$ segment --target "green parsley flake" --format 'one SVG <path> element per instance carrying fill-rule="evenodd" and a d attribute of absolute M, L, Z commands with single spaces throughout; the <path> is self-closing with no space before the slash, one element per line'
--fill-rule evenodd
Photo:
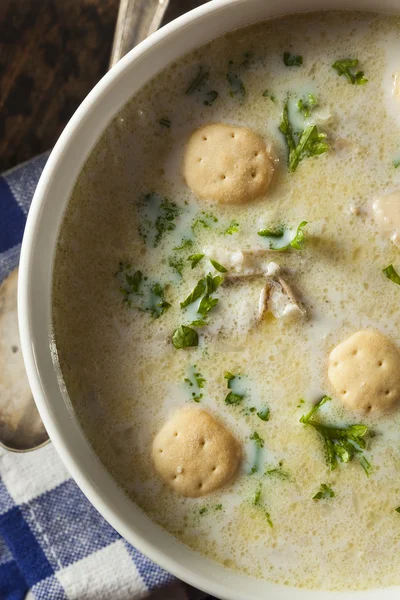
<path fill-rule="evenodd" d="M 366 447 L 365 437 L 369 431 L 367 426 L 361 424 L 353 425 L 342 428 L 326 425 L 314 420 L 314 414 L 326 403 L 332 399 L 325 395 L 311 410 L 308 414 L 301 417 L 299 422 L 314 428 L 323 440 L 324 444 L 327 462 L 330 470 L 335 470 L 338 464 L 338 459 L 342 462 L 350 462 L 355 456 L 359 456 L 359 461 L 368 477 L 373 469 L 370 464 L 363 454 L 363 451 Z"/>
<path fill-rule="evenodd" d="M 205 228 L 211 228 L 213 224 L 214 223 L 218 222 L 218 218 L 213 215 L 213 214 L 202 211 L 199 216 L 195 218 L 191 226 L 193 233 L 195 233 L 195 230 L 198 225 L 202 225 Z"/>
<path fill-rule="evenodd" d="M 209 75 L 209 73 L 208 72 L 204 70 L 202 66 L 200 66 L 198 70 L 197 74 L 188 87 L 185 92 L 185 95 L 190 95 L 194 93 L 195 91 L 199 91 L 201 89 Z"/>
<path fill-rule="evenodd" d="M 263 448 L 265 443 L 263 438 L 261 438 L 257 431 L 256 431 L 251 434 L 249 439 L 255 442 L 255 443 L 259 448 Z"/>
<path fill-rule="evenodd" d="M 219 504 L 215 506 L 215 510 L 218 511 L 218 510 L 222 510 L 223 506 L 222 508 L 222 504 Z"/>
<path fill-rule="evenodd" d="M 205 379 L 199 371 L 196 371 L 196 364 L 190 368 L 189 375 L 183 381 L 188 385 L 192 400 L 198 403 L 203 397 L 203 393 L 200 392 L 201 389 L 204 389 L 206 381 Z"/>
<path fill-rule="evenodd" d="M 241 380 L 241 375 L 235 375 L 227 371 L 224 376 L 227 381 L 227 386 L 230 391 L 225 398 L 225 403 L 228 405 L 237 405 L 241 403 L 245 396 L 245 393 L 240 393 L 232 391 L 232 387 L 234 384 L 235 380 Z"/>
<path fill-rule="evenodd" d="M 227 273 L 228 270 L 214 259 L 209 259 L 213 267 L 218 271 L 222 273 Z"/>
<path fill-rule="evenodd" d="M 399 513 L 400 513 L 400 506 L 396 508 L 395 511 Z"/>
<path fill-rule="evenodd" d="M 202 515 L 206 514 L 208 510 L 208 508 L 206 507 L 204 507 L 200 509 L 199 514 Z"/>
<path fill-rule="evenodd" d="M 283 61 L 285 65 L 289 67 L 294 66 L 301 66 L 303 63 L 303 57 L 299 55 L 292 55 L 289 51 L 288 53 L 287 51 L 283 53 Z"/>
<path fill-rule="evenodd" d="M 268 476 L 274 476 L 278 478 L 283 479 L 285 480 L 290 479 L 290 474 L 282 469 L 281 467 L 276 467 L 278 468 L 269 469 L 265 471 L 265 475 Z"/>
<path fill-rule="evenodd" d="M 187 260 L 191 262 L 191 267 L 192 269 L 196 267 L 199 262 L 203 259 L 204 255 L 205 254 L 198 253 L 197 254 L 193 254 L 188 257 Z"/>
<path fill-rule="evenodd" d="M 237 394 L 231 391 L 232 392 L 229 392 L 225 399 L 225 403 L 228 405 L 236 405 L 242 402 L 242 401 L 244 397 L 245 396 Z"/>
<path fill-rule="evenodd" d="M 197 332 L 193 329 L 184 325 L 182 325 L 174 331 L 172 338 L 172 343 L 176 349 L 180 349 L 190 347 L 198 346 L 198 336 Z"/>
<path fill-rule="evenodd" d="M 177 204 L 152 192 L 144 196 L 139 204 L 139 208 L 142 214 L 139 229 L 139 233 L 145 243 L 150 242 L 155 247 L 157 247 L 165 233 L 176 229 L 175 219 L 181 214 L 182 210 Z"/>
<path fill-rule="evenodd" d="M 270 410 L 267 406 L 266 408 L 262 410 L 257 412 L 257 416 L 263 421 L 269 421 L 270 411 Z"/>
<path fill-rule="evenodd" d="M 283 237 L 284 233 L 284 229 L 282 228 L 281 228 L 273 230 L 269 229 L 265 229 L 258 231 L 258 235 L 262 237 L 268 237 L 279 238 Z"/>
<path fill-rule="evenodd" d="M 334 491 L 326 484 L 321 484 L 320 487 L 321 488 L 319 492 L 318 492 L 313 496 L 313 500 L 316 500 L 333 498 L 335 495 Z"/>
<path fill-rule="evenodd" d="M 368 80 L 364 75 L 364 71 L 356 70 L 359 62 L 358 59 L 343 59 L 335 62 L 332 66 L 337 72 L 339 76 L 344 75 L 347 80 L 350 84 L 362 85 L 368 82 Z"/>
<path fill-rule="evenodd" d="M 313 109 L 318 105 L 317 101 L 314 95 L 312 94 L 308 94 L 308 99 L 306 100 L 300 99 L 297 103 L 297 107 L 298 105 L 299 112 L 303 114 L 304 118 L 308 118 L 308 117 Z"/>
<path fill-rule="evenodd" d="M 267 88 L 262 94 L 263 97 L 267 97 L 273 102 L 277 101 L 276 100 L 276 98 Z"/>
<path fill-rule="evenodd" d="M 159 124 L 164 127 L 166 128 L 170 128 L 171 126 L 171 121 L 169 119 L 165 118 L 161 118 L 159 121 Z"/>
<path fill-rule="evenodd" d="M 174 255 L 174 256 L 169 257 L 168 262 L 170 267 L 173 268 L 182 278 L 182 272 L 184 265 L 184 260 L 181 258 Z"/>
<path fill-rule="evenodd" d="M 158 283 L 151 283 L 147 277 L 144 277 L 140 270 L 135 271 L 130 263 L 126 262 L 120 262 L 118 271 L 114 276 L 118 278 L 120 285 L 119 291 L 123 297 L 123 301 L 131 308 L 144 312 L 149 312 L 155 318 L 161 317 L 171 305 L 170 303 L 165 300 L 165 289 Z"/>
<path fill-rule="evenodd" d="M 400 277 L 399 275 L 394 268 L 392 264 L 389 265 L 389 266 L 384 269 L 383 270 L 383 271 L 390 280 L 398 285 L 400 285 Z"/>
<path fill-rule="evenodd" d="M 299 164 L 304 158 L 316 156 L 326 153 L 329 149 L 329 145 L 326 140 L 326 134 L 319 131 L 317 125 L 308 125 L 302 132 L 294 133 L 292 125 L 289 120 L 288 101 L 285 101 L 281 123 L 279 127 L 280 132 L 284 135 L 288 149 L 288 168 L 289 172 L 294 172 L 297 168 Z"/>
<path fill-rule="evenodd" d="M 192 247 L 194 242 L 190 239 L 183 239 L 180 246 L 174 247 L 173 250 L 178 251 L 183 250 L 189 247 Z"/>
<path fill-rule="evenodd" d="M 233 220 L 230 224 L 228 228 L 223 232 L 226 235 L 231 235 L 239 231 L 239 224 L 237 221 Z"/>
<path fill-rule="evenodd" d="M 294 237 L 287 245 L 283 246 L 275 246 L 270 243 L 269 245 L 269 249 L 281 252 L 286 251 L 291 248 L 293 248 L 297 250 L 301 250 L 301 245 L 304 240 L 305 235 L 303 229 L 309 223 L 306 221 L 302 221 L 298 226 Z M 261 237 L 272 237 L 274 238 L 283 237 L 284 233 L 283 230 L 281 236 L 281 230 L 275 231 L 271 236 L 271 230 L 265 229 L 258 232 Z"/>
<path fill-rule="evenodd" d="M 395 159 L 397 160 L 393 160 L 393 165 L 396 170 L 400 165 L 400 159 Z"/>

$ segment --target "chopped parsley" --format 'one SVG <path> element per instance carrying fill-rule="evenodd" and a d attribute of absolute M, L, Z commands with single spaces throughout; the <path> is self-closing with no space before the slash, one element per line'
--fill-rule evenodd
<path fill-rule="evenodd" d="M 152 192 L 145 195 L 139 205 L 142 212 L 142 217 L 139 229 L 139 234 L 146 243 L 150 242 L 154 247 L 158 246 L 163 236 L 167 232 L 176 229 L 175 219 L 181 214 L 182 210 L 177 204 Z"/>
<path fill-rule="evenodd" d="M 225 235 L 231 235 L 239 231 L 239 223 L 236 221 L 234 220 L 233 219 L 227 229 L 223 232 Z"/>
<path fill-rule="evenodd" d="M 213 298 L 209 295 L 205 295 L 201 300 L 197 311 L 201 316 L 206 317 L 209 311 L 213 309 L 218 303 L 218 298 Z"/>
<path fill-rule="evenodd" d="M 361 85 L 367 83 L 368 79 L 364 75 L 364 71 L 357 70 L 358 63 L 359 63 L 358 59 L 343 59 L 341 60 L 337 60 L 332 66 L 337 72 L 339 76 L 344 75 L 347 80 L 350 84 Z"/>
<path fill-rule="evenodd" d="M 392 264 L 389 265 L 389 266 L 384 269 L 383 270 L 383 271 L 388 278 L 393 282 L 399 285 L 400 285 L 400 277 L 399 275 L 394 268 Z"/>
<path fill-rule="evenodd" d="M 284 233 L 284 229 L 282 228 L 281 228 L 273 230 L 269 229 L 265 229 L 258 231 L 258 235 L 262 237 L 268 237 L 279 238 L 283 237 Z"/>
<path fill-rule="evenodd" d="M 214 90 L 209 90 L 204 91 L 205 84 L 209 76 L 209 72 L 204 70 L 202 66 L 200 66 L 196 75 L 186 90 L 184 95 L 191 95 L 197 92 L 203 91 L 202 97 L 204 106 L 211 106 L 215 101 L 218 97 L 218 92 Z"/>
<path fill-rule="evenodd" d="M 208 510 L 208 508 L 206 507 L 204 507 L 200 509 L 199 514 L 202 515 L 206 514 Z"/>
<path fill-rule="evenodd" d="M 270 411 L 270 410 L 267 406 L 266 408 L 262 410 L 257 412 L 257 417 L 258 417 L 263 421 L 269 421 Z"/>
<path fill-rule="evenodd" d="M 203 104 L 206 106 L 211 106 L 215 101 L 218 97 L 218 92 L 214 90 L 209 90 L 211 91 L 206 92 L 205 97 L 203 101 Z"/>
<path fill-rule="evenodd" d="M 228 405 L 237 405 L 241 403 L 245 396 L 245 393 L 240 393 L 232 391 L 232 387 L 234 384 L 235 380 L 239 381 L 242 377 L 239 375 L 235 375 L 227 371 L 224 376 L 227 381 L 227 386 L 230 391 L 225 398 L 225 403 Z"/>
<path fill-rule="evenodd" d="M 246 90 L 243 82 L 239 75 L 236 74 L 230 71 L 225 75 L 230 85 L 230 89 L 229 94 L 232 98 L 236 98 L 241 101 L 243 101 L 246 94 Z"/>
<path fill-rule="evenodd" d="M 262 94 L 263 97 L 267 97 L 270 98 L 271 101 L 274 102 L 276 101 L 276 98 L 267 88 Z"/>
<path fill-rule="evenodd" d="M 190 347 L 198 346 L 198 336 L 197 332 L 193 329 L 185 325 L 182 325 L 174 331 L 172 338 L 172 343 L 176 349 L 180 349 Z"/>
<path fill-rule="evenodd" d="M 257 431 L 256 431 L 251 434 L 249 439 L 255 442 L 255 443 L 259 448 L 263 448 L 264 446 L 264 439 L 260 437 L 260 436 Z"/>
<path fill-rule="evenodd" d="M 204 389 L 206 381 L 200 372 L 196 370 L 196 365 L 194 365 L 190 370 L 189 376 L 184 379 L 184 382 L 189 386 L 192 400 L 198 403 L 203 397 L 203 393 L 200 392 L 201 389 Z"/>
<path fill-rule="evenodd" d="M 215 510 L 217 511 L 218 510 L 222 510 L 223 506 L 222 508 L 222 504 L 219 504 L 215 506 Z"/>
<path fill-rule="evenodd" d="M 195 232 L 196 226 L 201 225 L 205 228 L 211 228 L 213 223 L 214 223 L 218 222 L 218 218 L 213 215 L 213 214 L 202 211 L 200 214 L 200 216 L 196 217 L 191 226 L 192 231 Z"/>
<path fill-rule="evenodd" d="M 218 271 L 222 273 L 226 273 L 227 271 L 227 269 L 215 260 L 213 259 L 209 259 L 213 267 Z"/>
<path fill-rule="evenodd" d="M 182 271 L 184 266 L 184 262 L 183 259 L 174 255 L 175 256 L 170 256 L 168 260 L 169 266 L 175 270 L 182 278 Z"/>
<path fill-rule="evenodd" d="M 118 278 L 120 285 L 119 290 L 123 297 L 123 301 L 131 308 L 144 312 L 148 312 L 155 318 L 162 316 L 171 305 L 165 299 L 165 289 L 158 283 L 153 283 L 146 277 L 144 277 L 142 271 L 133 269 L 131 263 L 125 262 L 120 262 L 118 272 L 114 275 Z"/>
<path fill-rule="evenodd" d="M 256 506 L 260 506 L 264 509 L 266 518 L 268 523 L 271 528 L 273 528 L 273 524 L 270 515 L 270 513 L 266 510 L 261 501 L 261 497 L 262 493 L 261 487 L 259 487 L 256 491 L 253 503 L 255 507 Z"/>
<path fill-rule="evenodd" d="M 195 287 L 192 291 L 180 304 L 181 308 L 185 308 L 186 307 L 197 300 L 198 299 L 204 294 L 206 287 L 206 283 L 204 278 L 199 280 Z"/>
<path fill-rule="evenodd" d="M 395 159 L 397 160 L 393 160 L 393 165 L 396 170 L 400 165 L 400 159 Z"/>
<path fill-rule="evenodd" d="M 266 476 L 273 476 L 277 477 L 281 479 L 286 479 L 284 480 L 290 479 L 290 474 L 286 471 L 284 471 L 279 465 L 279 467 L 266 470 L 265 473 Z"/>
<path fill-rule="evenodd" d="M 191 262 L 191 267 L 192 269 L 196 267 L 199 262 L 203 259 L 204 255 L 205 254 L 198 253 L 197 254 L 193 254 L 188 257 L 187 260 Z"/>
<path fill-rule="evenodd" d="M 193 240 L 187 238 L 182 240 L 181 245 L 173 248 L 176 252 L 177 251 L 183 250 L 189 247 L 192 247 L 194 242 L 193 241 Z"/>
<path fill-rule="evenodd" d="M 400 513 L 400 506 L 396 508 L 395 511 L 399 513 Z"/>
<path fill-rule="evenodd" d="M 269 245 L 269 249 L 281 252 L 286 251 L 291 248 L 293 248 L 297 250 L 301 250 L 301 245 L 304 240 L 305 235 L 303 229 L 307 225 L 308 221 L 303 221 L 298 225 L 295 236 L 287 245 L 283 246 L 275 246 L 270 243 Z M 265 229 L 258 232 L 261 237 L 272 237 L 277 238 L 283 237 L 284 233 L 282 230 L 282 236 L 280 230 L 276 232 L 272 232 L 273 234 L 271 236 L 271 230 Z M 268 231 L 269 235 L 266 235 Z"/>
<path fill-rule="evenodd" d="M 360 424 L 353 425 L 342 428 L 326 425 L 314 419 L 315 413 L 327 402 L 332 399 L 325 395 L 311 410 L 308 414 L 301 417 L 299 422 L 314 428 L 323 440 L 324 444 L 327 462 L 330 470 L 335 470 L 338 464 L 338 459 L 342 462 L 350 462 L 355 456 L 359 456 L 359 461 L 367 476 L 370 475 L 372 468 L 370 464 L 363 454 L 363 451 L 366 447 L 365 437 L 368 432 L 368 427 L 364 425 Z"/>
<path fill-rule="evenodd" d="M 299 55 L 293 55 L 289 52 L 287 51 L 283 53 L 283 61 L 285 65 L 289 67 L 294 66 L 301 66 L 303 63 L 303 57 Z"/>
<path fill-rule="evenodd" d="M 321 484 L 320 487 L 321 489 L 313 496 L 313 500 L 316 500 L 333 498 L 335 495 L 334 491 L 326 484 Z"/>
<path fill-rule="evenodd" d="M 284 135 L 289 152 L 288 157 L 288 168 L 289 172 L 294 172 L 297 168 L 301 160 L 305 158 L 319 155 L 329 151 L 329 145 L 326 140 L 326 134 L 319 131 L 317 125 L 310 124 L 301 132 L 295 133 L 289 119 L 288 104 L 287 100 L 284 105 L 281 123 L 279 127 L 280 132 Z"/>
<path fill-rule="evenodd" d="M 188 87 L 185 92 L 185 95 L 190 95 L 194 93 L 195 91 L 199 91 L 205 83 L 205 82 L 209 75 L 208 71 L 205 71 L 201 65 L 198 70 L 197 74 Z"/>
<path fill-rule="evenodd" d="M 231 391 L 226 395 L 225 402 L 228 405 L 236 405 L 242 402 L 242 401 L 244 397 L 245 396 L 237 394 Z"/>
<path fill-rule="evenodd" d="M 307 118 L 310 114 L 317 104 L 317 100 L 313 94 L 308 94 L 308 99 L 306 100 L 300 99 L 297 103 L 297 107 L 298 105 L 299 112 L 303 114 L 304 118 Z"/>
<path fill-rule="evenodd" d="M 161 118 L 159 121 L 159 124 L 164 127 L 166 128 L 170 128 L 171 126 L 171 121 L 169 119 L 165 118 Z"/>

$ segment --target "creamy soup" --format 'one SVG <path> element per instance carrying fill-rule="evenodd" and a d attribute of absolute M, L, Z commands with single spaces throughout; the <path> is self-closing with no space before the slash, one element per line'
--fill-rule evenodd
<path fill-rule="evenodd" d="M 352 406 L 327 372 L 330 351 L 358 331 L 378 331 L 399 346 L 400 259 L 396 245 L 396 202 L 385 198 L 400 189 L 400 19 L 367 13 L 324 12 L 275 19 L 235 31 L 200 48 L 159 74 L 118 113 L 92 152 L 77 181 L 61 226 L 54 268 L 54 358 L 61 370 L 66 394 L 96 454 L 126 493 L 155 521 L 194 550 L 244 574 L 285 585 L 321 589 L 362 589 L 400 584 L 400 414 L 397 403 L 385 412 L 374 395 L 363 412 L 357 410 L 362 388 Z M 152 440 L 170 417 L 186 404 L 204 410 L 221 420 L 242 446 L 242 457 L 236 477 L 213 493 L 196 498 L 181 495 L 157 475 L 152 458 Z M 188 140 L 199 126 L 218 123 L 250 129 L 262 139 L 274 171 L 269 185 L 257 199 L 230 204 L 201 198 L 189 188 L 181 171 Z M 193 302 L 183 302 L 206 276 L 215 282 Z M 312 416 L 309 410 L 327 396 Z"/>

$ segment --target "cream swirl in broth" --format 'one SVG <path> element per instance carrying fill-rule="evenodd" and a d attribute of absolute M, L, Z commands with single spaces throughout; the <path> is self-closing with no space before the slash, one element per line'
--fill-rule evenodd
<path fill-rule="evenodd" d="M 391 242 L 392 229 L 375 222 L 373 203 L 400 188 L 400 101 L 394 84 L 400 68 L 400 27 L 398 18 L 365 13 L 327 12 L 280 18 L 235 31 L 202 47 L 161 73 L 130 101 L 109 125 L 80 173 L 63 220 L 55 259 L 53 299 L 54 350 L 71 404 L 94 450 L 121 487 L 150 517 L 194 550 L 246 574 L 285 585 L 322 589 L 362 589 L 400 584 L 400 452 L 400 410 L 360 414 L 345 408 L 328 378 L 328 357 L 333 348 L 359 330 L 378 330 L 399 346 L 400 287 L 382 271 L 391 264 L 400 270 L 399 249 Z M 151 458 L 152 439 L 178 407 L 197 404 L 224 422 L 243 446 L 243 461 L 236 479 L 207 497 L 191 498 L 180 496 L 156 475 Z M 208 203 L 192 194 L 182 175 L 182 160 L 189 137 L 199 127 L 212 122 L 250 128 L 263 139 L 274 162 L 274 174 L 266 193 L 254 201 L 236 205 Z M 357 445 L 354 457 L 330 470 L 320 433 L 300 419 L 325 395 L 332 397 L 316 413 L 320 422 L 342 428 L 356 424 L 368 427 L 365 449 Z M 212 295 L 219 302 L 206 313 L 206 325 L 191 325 L 198 337 L 198 346 L 176 349 L 170 339 L 179 326 L 203 319 L 195 302 L 182 309 L 180 304 L 208 272 L 223 279 Z M 295 145 L 304 131 L 317 138 L 288 166 L 288 134 L 279 130 L 286 105 Z M 294 298 L 285 296 L 285 288 L 274 287 L 275 305 L 263 304 L 261 292 L 270 273 L 290 286 Z M 303 240 L 279 253 L 269 248 L 289 245 L 302 221 Z M 211 257 L 228 270 L 221 274 L 209 263 Z M 195 266 L 189 255 L 204 254 Z"/>

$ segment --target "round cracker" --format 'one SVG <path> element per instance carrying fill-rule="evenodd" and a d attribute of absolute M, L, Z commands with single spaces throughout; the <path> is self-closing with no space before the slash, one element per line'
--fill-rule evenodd
<path fill-rule="evenodd" d="M 241 445 L 225 426 L 204 410 L 194 407 L 186 407 L 179 410 L 164 426 L 156 436 L 153 442 L 152 454 L 155 467 L 161 478 L 177 492 L 185 496 L 194 498 L 209 494 L 232 480 L 239 466 L 241 458 Z"/>
<path fill-rule="evenodd" d="M 265 194 L 271 181 L 274 169 L 273 162 L 262 138 L 253 130 L 243 127 L 236 127 L 219 123 L 204 126 L 196 130 L 191 136 L 187 145 L 183 162 L 183 175 L 188 185 L 196 196 L 223 204 L 235 204 L 249 202 Z"/>
<path fill-rule="evenodd" d="M 378 411 L 382 412 L 392 409 L 400 399 L 400 350 L 391 340 L 378 331 L 359 331 L 333 349 L 329 358 L 328 377 L 344 405 L 349 409 L 368 413 Z"/>
<path fill-rule="evenodd" d="M 43 443 L 48 437 L 34 402 L 25 371 L 20 344 L 17 313 L 17 292 L 18 270 L 16 269 L 4 280 L 0 287 L 0 441 L 8 447 L 15 449 L 29 449 Z"/>

